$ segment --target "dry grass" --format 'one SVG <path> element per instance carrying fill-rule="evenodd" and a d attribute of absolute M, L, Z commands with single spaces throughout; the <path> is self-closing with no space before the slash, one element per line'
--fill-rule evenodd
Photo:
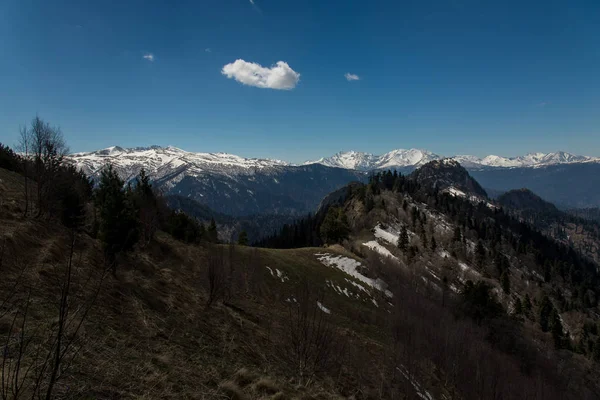
<path fill-rule="evenodd" d="M 247 398 L 243 392 L 241 388 L 231 381 L 225 381 L 220 384 L 219 387 L 228 400 L 246 400 Z"/>
<path fill-rule="evenodd" d="M 266 377 L 263 377 L 254 383 L 253 387 L 256 392 L 263 394 L 275 394 L 280 391 L 280 387 L 270 378 Z"/>

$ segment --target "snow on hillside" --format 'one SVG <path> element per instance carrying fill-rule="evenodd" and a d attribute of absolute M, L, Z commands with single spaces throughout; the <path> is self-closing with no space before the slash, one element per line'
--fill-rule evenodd
<path fill-rule="evenodd" d="M 359 270 L 362 266 L 360 262 L 351 258 L 342 256 L 338 256 L 328 253 L 319 253 L 315 254 L 321 263 L 329 267 L 337 268 L 361 282 L 373 288 L 383 292 L 389 297 L 393 297 L 393 295 L 390 291 L 386 290 L 387 284 L 380 279 L 375 279 L 369 278 L 361 273 Z"/>

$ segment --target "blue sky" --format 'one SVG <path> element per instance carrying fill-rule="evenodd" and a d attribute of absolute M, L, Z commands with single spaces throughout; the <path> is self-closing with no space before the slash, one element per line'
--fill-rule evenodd
<path fill-rule="evenodd" d="M 222 151 L 252 157 L 273 157 L 297 162 L 351 149 L 380 153 L 396 148 L 424 148 L 444 155 L 461 154 L 513 156 L 531 151 L 564 151 L 600 157 L 600 1 L 497 1 L 475 0 L 356 1 L 220 0 L 68 0 L 0 0 L 0 141 L 14 145 L 19 127 L 37 114 L 51 123 L 60 125 L 73 152 L 91 150 L 111 146 L 173 145 L 192 151 Z M 261 88 L 241 83 L 235 78 L 256 63 L 268 68 L 283 60 L 295 76 L 283 71 L 284 85 L 266 76 L 258 83 L 264 86 L 285 86 L 289 89 Z M 224 66 L 240 59 L 246 63 L 229 67 L 230 77 L 222 73 Z M 346 73 L 358 75 L 358 80 L 346 80 Z"/>

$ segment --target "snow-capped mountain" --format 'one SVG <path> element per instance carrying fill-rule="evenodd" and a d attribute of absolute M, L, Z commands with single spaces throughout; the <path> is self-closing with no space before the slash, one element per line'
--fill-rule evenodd
<path fill-rule="evenodd" d="M 187 174 L 198 174 L 208 172 L 215 172 L 221 174 L 251 174 L 258 170 L 267 170 L 274 167 L 290 165 L 288 163 L 278 160 L 247 158 L 225 153 L 200 153 L 188 152 L 171 146 L 167 147 L 153 146 L 124 149 L 118 146 L 108 148 L 92 152 L 70 154 L 70 159 L 87 174 L 91 176 L 97 175 L 107 163 L 111 163 L 117 170 L 123 179 L 127 180 L 137 175 L 140 169 L 145 168 L 156 180 L 177 170 L 185 169 Z"/>
<path fill-rule="evenodd" d="M 301 165 L 295 165 L 279 160 L 247 158 L 225 153 L 194 153 L 171 147 L 152 146 L 126 149 L 115 146 L 97 151 L 71 154 L 69 160 L 91 177 L 98 177 L 105 165 L 110 163 L 125 181 L 132 180 L 143 167 L 159 189 L 168 195 L 186 197 L 224 214 L 234 215 L 267 214 L 301 214 L 314 211 L 323 197 L 352 181 L 366 181 L 369 171 L 396 168 L 403 173 L 408 173 L 430 161 L 442 159 L 440 155 L 419 149 L 397 150 L 381 155 L 356 152 L 346 152 Z M 496 156 L 479 157 L 467 155 L 450 157 L 469 171 L 484 188 L 500 191 L 527 187 L 548 200 L 566 207 L 587 207 L 600 205 L 600 193 L 596 179 L 600 174 L 600 158 L 578 156 L 563 152 L 551 153 L 533 153 L 523 156 L 511 158 Z"/>
<path fill-rule="evenodd" d="M 414 149 L 404 150 L 406 149 L 398 149 L 381 155 L 376 155 L 368 153 L 352 151 L 344 152 L 340 152 L 330 157 L 324 158 L 314 161 L 309 161 L 305 163 L 307 165 L 316 163 L 332 167 L 360 170 L 365 171 L 396 167 L 419 166 L 433 160 L 442 158 L 441 156 L 424 150 Z"/>
<path fill-rule="evenodd" d="M 189 152 L 173 147 L 164 147 L 156 146 L 126 149 L 115 146 L 98 151 L 70 154 L 69 160 L 88 175 L 97 178 L 104 167 L 110 163 L 125 182 L 135 178 L 143 167 L 147 171 L 155 186 L 167 195 L 185 197 L 196 201 L 224 214 L 235 215 L 266 214 L 294 214 L 312 212 L 324 196 L 351 181 L 364 179 L 366 174 L 348 169 L 333 169 L 319 164 L 295 166 L 283 161 L 266 159 L 246 158 L 224 153 L 197 153 Z"/>
<path fill-rule="evenodd" d="M 310 164 L 317 163 L 328 166 L 353 169 L 365 171 L 398 167 L 418 167 L 430 161 L 445 157 L 424 150 L 416 149 L 398 149 L 382 155 L 376 155 L 368 153 L 352 151 L 338 153 L 333 156 L 305 163 Z M 466 168 L 483 168 L 487 167 L 508 168 L 539 167 L 552 165 L 591 162 L 600 162 L 600 158 L 581 156 L 560 151 L 553 153 L 530 153 L 526 155 L 511 158 L 494 155 L 489 155 L 482 158 L 470 155 L 460 155 L 449 157 L 457 161 Z"/>

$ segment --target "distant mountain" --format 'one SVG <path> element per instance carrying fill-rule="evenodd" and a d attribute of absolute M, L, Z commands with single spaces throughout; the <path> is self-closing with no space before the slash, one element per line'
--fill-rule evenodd
<path fill-rule="evenodd" d="M 524 188 L 522 189 L 512 190 L 504 193 L 497 198 L 497 202 L 504 207 L 526 211 L 530 211 L 554 213 L 559 211 L 553 204 L 546 201 L 528 189 Z"/>
<path fill-rule="evenodd" d="M 97 151 L 71 154 L 69 160 L 91 177 L 98 177 L 101 169 L 108 163 L 112 163 L 121 177 L 127 181 L 134 178 L 143 167 L 147 170 L 155 184 L 166 194 L 187 197 L 217 212 L 233 216 L 265 214 L 274 215 L 299 215 L 315 211 L 322 197 L 352 181 L 365 181 L 372 171 L 394 169 L 404 174 L 408 174 L 431 161 L 443 159 L 440 155 L 417 149 L 392 151 L 380 156 L 358 152 L 345 152 L 302 165 L 295 165 L 279 160 L 249 158 L 223 153 L 193 153 L 176 148 L 159 146 L 128 148 L 115 146 Z M 519 188 L 526 187 L 563 208 L 596 207 L 600 205 L 600 186 L 597 179 L 600 174 L 600 159 L 558 152 L 549 154 L 535 153 L 520 157 L 508 158 L 493 156 L 481 158 L 465 155 L 450 157 L 460 163 L 479 183 L 493 194 Z"/>
<path fill-rule="evenodd" d="M 414 149 L 407 150 L 401 149 L 397 149 L 379 156 L 362 152 L 351 151 L 347 152 L 340 152 L 330 157 L 324 158 L 314 161 L 309 161 L 304 164 L 321 164 L 326 166 L 353 169 L 364 171 L 402 167 L 415 167 L 426 163 L 433 160 L 442 158 L 441 156 L 424 150 Z"/>
<path fill-rule="evenodd" d="M 366 173 L 347 169 L 333 168 L 317 164 L 313 165 L 294 166 L 279 160 L 246 158 L 224 153 L 198 153 L 188 152 L 177 148 L 153 146 L 144 148 L 124 149 L 116 146 L 93 152 L 72 154 L 69 159 L 73 164 L 90 176 L 97 178 L 106 164 L 111 163 L 121 177 L 127 181 L 133 179 L 143 167 L 148 172 L 156 187 L 168 195 L 175 195 L 189 198 L 217 212 L 233 216 L 244 216 L 257 214 L 298 215 L 313 211 L 325 195 L 353 181 L 366 179 Z"/>
<path fill-rule="evenodd" d="M 546 235 L 564 244 L 568 245 L 590 259 L 600 264 L 600 223 L 596 220 L 584 218 L 576 213 L 561 211 L 556 206 L 542 198 L 528 189 L 519 189 L 506 192 L 497 198 L 497 203 L 501 205 L 506 212 L 529 224 Z"/>
<path fill-rule="evenodd" d="M 445 158 L 445 157 L 424 150 L 414 149 L 398 149 L 382 155 L 376 155 L 368 153 L 352 151 L 338 153 L 333 156 L 305 163 L 310 164 L 317 163 L 334 167 L 362 170 L 373 170 L 393 168 L 417 167 L 433 160 Z M 448 157 L 457 161 L 466 168 L 509 168 L 540 167 L 552 165 L 593 162 L 600 163 L 600 158 L 575 155 L 561 151 L 553 153 L 530 153 L 526 155 L 511 158 L 491 155 L 481 158 L 470 155 L 459 155 Z"/>

